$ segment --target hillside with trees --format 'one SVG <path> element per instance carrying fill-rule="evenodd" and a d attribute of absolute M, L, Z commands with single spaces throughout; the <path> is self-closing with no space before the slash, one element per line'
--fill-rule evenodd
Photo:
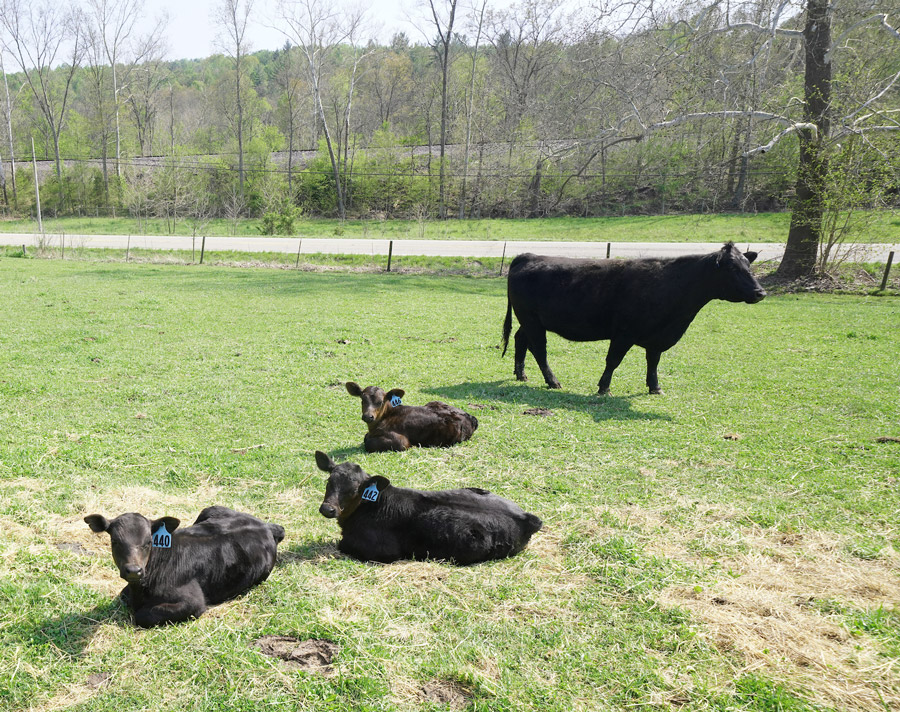
<path fill-rule="evenodd" d="M 260 21 L 248 0 L 222 0 L 217 4 L 222 53 L 199 60 L 166 60 L 163 25 L 140 37 L 134 27 L 141 8 L 135 0 L 87 0 L 66 10 L 49 0 L 4 0 L 0 10 L 5 85 L 1 90 L 2 208 L 11 215 L 34 212 L 32 140 L 37 161 L 44 214 L 132 214 L 172 218 L 268 216 L 272 232 L 283 232 L 297 215 L 403 217 L 514 217 L 792 209 L 817 242 L 833 211 L 877 207 L 895 200 L 898 186 L 900 35 L 889 11 L 867 2 L 735 2 L 626 3 L 575 9 L 556 0 L 524 0 L 503 10 L 486 1 L 426 0 L 421 3 L 422 29 L 434 41 L 416 44 L 400 32 L 387 44 L 374 42 L 366 35 L 369 17 L 319 0 L 281 0 L 278 20 L 286 38 L 282 49 L 253 51 L 245 39 L 247 24 Z"/>

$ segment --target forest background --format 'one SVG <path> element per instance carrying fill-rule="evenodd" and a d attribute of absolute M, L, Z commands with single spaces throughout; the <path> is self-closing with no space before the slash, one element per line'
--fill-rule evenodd
<path fill-rule="evenodd" d="M 222 53 L 198 60 L 166 60 L 166 20 L 140 34 L 141 4 L 133 0 L 85 0 L 80 4 L 4 0 L 0 8 L 4 66 L 2 208 L 11 215 L 35 214 L 35 175 L 46 215 L 122 215 L 202 221 L 215 217 L 261 217 L 267 233 L 292 234 L 299 215 L 379 218 L 584 216 L 796 209 L 797 195 L 810 186 L 835 219 L 897 202 L 900 38 L 887 3 L 853 0 L 824 6 L 821 1 L 635 2 L 574 6 L 555 0 L 526 0 L 497 10 L 486 1 L 426 0 L 419 5 L 425 44 L 398 32 L 386 45 L 367 36 L 372 24 L 363 11 L 318 0 L 281 0 L 274 18 L 257 16 L 252 0 L 220 0 L 215 15 Z M 276 23 L 286 37 L 282 49 L 252 51 L 246 29 L 255 22 Z M 816 47 L 829 72 L 827 98 L 809 70 Z M 816 11 L 826 12 L 829 34 L 823 41 L 813 35 Z M 815 180 L 802 187 L 805 160 L 814 164 Z M 33 156 L 43 162 L 36 170 L 26 163 Z M 811 117 L 817 95 L 824 105 Z"/>

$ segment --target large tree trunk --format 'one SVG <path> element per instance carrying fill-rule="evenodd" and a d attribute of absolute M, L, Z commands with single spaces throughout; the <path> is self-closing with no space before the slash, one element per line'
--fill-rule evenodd
<path fill-rule="evenodd" d="M 807 129 L 799 131 L 800 154 L 797 178 L 795 203 L 785 253 L 777 272 L 778 277 L 793 279 L 809 276 L 815 272 L 825 202 L 824 187 L 828 164 L 824 146 L 830 128 L 829 107 L 831 96 L 831 62 L 825 58 L 831 46 L 831 14 L 828 0 L 808 0 L 806 25 L 804 30 L 805 46 L 805 103 L 804 120 L 818 127 L 817 136 Z"/>

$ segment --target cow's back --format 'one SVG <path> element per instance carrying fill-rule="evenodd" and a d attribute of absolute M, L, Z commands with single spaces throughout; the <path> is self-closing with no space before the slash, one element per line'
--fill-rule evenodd
<path fill-rule="evenodd" d="M 166 588 L 174 589 L 191 581 L 196 581 L 203 593 L 207 604 L 214 605 L 233 598 L 267 578 L 276 560 L 277 530 L 266 523 L 250 515 L 219 507 L 213 511 L 204 510 L 192 526 L 175 531 L 172 550 L 154 550 L 152 581 L 153 594 L 165 598 Z"/>
<path fill-rule="evenodd" d="M 508 280 L 509 301 L 522 327 L 534 325 L 573 341 L 603 340 L 626 335 L 639 345 L 655 342 L 662 332 L 675 328 L 674 343 L 702 305 L 685 304 L 685 285 L 690 282 L 696 262 L 680 258 L 677 265 L 673 259 L 600 260 L 552 257 L 524 254 L 516 257 L 511 265 Z M 671 340 L 667 332 L 663 340 Z"/>
<path fill-rule="evenodd" d="M 434 401 L 422 406 L 401 406 L 390 416 L 385 418 L 378 426 L 378 432 L 401 432 L 414 446 L 433 447 L 441 447 L 450 446 L 468 440 L 477 428 L 478 422 L 475 417 L 456 407 L 440 402 Z"/>

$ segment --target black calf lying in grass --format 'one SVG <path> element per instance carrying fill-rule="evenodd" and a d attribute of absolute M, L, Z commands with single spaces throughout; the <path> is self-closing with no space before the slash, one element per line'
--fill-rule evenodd
<path fill-rule="evenodd" d="M 402 559 L 445 559 L 463 565 L 512 556 L 524 549 L 532 535 L 542 527 L 541 520 L 510 501 L 482 489 L 472 488 L 437 491 L 418 491 L 392 486 L 389 480 L 381 476 L 370 476 L 355 463 L 348 462 L 337 464 L 325 453 L 316 450 L 315 457 L 319 469 L 329 473 L 325 497 L 319 511 L 323 516 L 337 519 L 342 531 L 339 551 L 360 560 L 388 563 Z"/>
<path fill-rule="evenodd" d="M 94 532 L 109 532 L 113 557 L 122 577 L 129 583 L 122 593 L 122 598 L 132 611 L 137 625 L 147 628 L 162 624 L 180 622 L 200 615 L 210 606 L 234 598 L 267 578 L 275 563 L 277 545 L 284 537 L 285 531 L 280 525 L 263 522 L 255 517 L 220 506 L 204 508 L 192 526 L 177 530 L 181 521 L 167 516 L 151 521 L 138 513 L 125 513 L 110 521 L 96 513 L 83 518 Z"/>
<path fill-rule="evenodd" d="M 475 417 L 453 406 L 437 401 L 430 402 L 423 406 L 402 405 L 400 400 L 405 393 L 403 389 L 393 389 L 387 392 L 379 387 L 371 386 L 363 389 L 354 382 L 346 382 L 346 389 L 351 395 L 362 398 L 362 420 L 368 424 L 368 432 L 364 439 L 364 447 L 367 452 L 402 451 L 414 446 L 431 447 L 447 447 L 469 439 L 478 427 L 478 422 Z"/>

